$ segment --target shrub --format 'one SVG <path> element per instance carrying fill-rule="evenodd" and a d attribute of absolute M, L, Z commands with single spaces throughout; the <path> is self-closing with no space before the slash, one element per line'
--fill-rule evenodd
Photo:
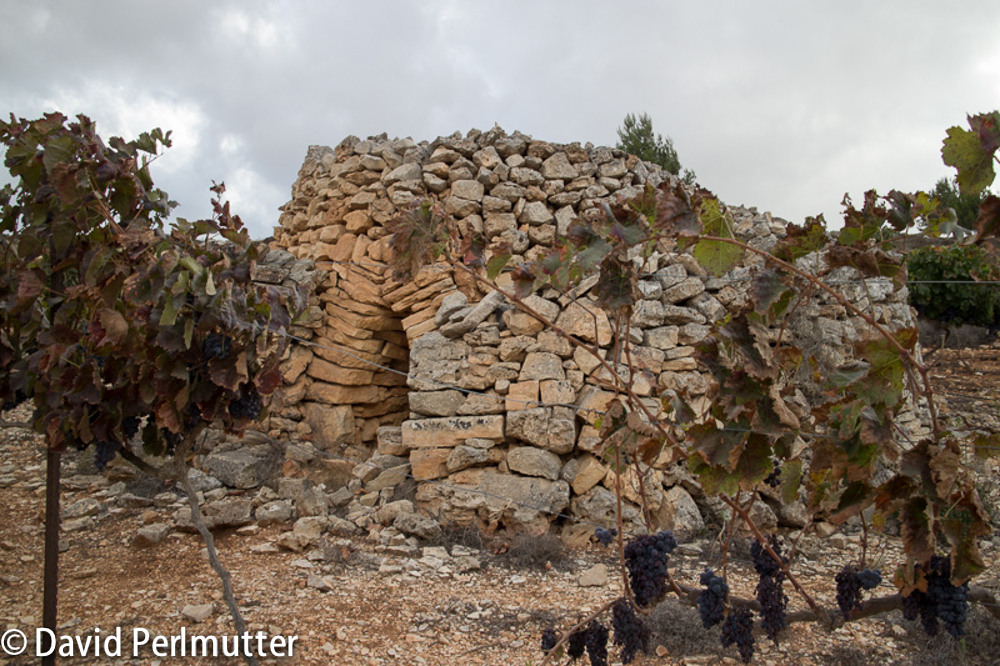
<path fill-rule="evenodd" d="M 993 258 L 983 247 L 972 245 L 945 247 L 925 247 L 910 253 L 907 258 L 909 277 L 910 281 L 971 281 L 967 283 L 912 284 L 910 288 L 910 303 L 923 317 L 955 324 L 969 324 L 987 326 L 995 326 L 1000 320 L 1000 285 L 974 284 L 975 280 L 998 280 L 1000 273 Z"/>

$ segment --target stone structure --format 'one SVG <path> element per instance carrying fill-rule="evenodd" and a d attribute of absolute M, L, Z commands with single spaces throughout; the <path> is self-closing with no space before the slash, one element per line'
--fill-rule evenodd
<path fill-rule="evenodd" d="M 536 319 L 513 308 L 498 291 L 485 293 L 443 264 L 428 267 L 404 285 L 390 278 L 387 222 L 417 197 L 438 199 L 449 214 L 489 237 L 508 240 L 518 259 L 537 256 L 579 216 L 598 214 L 600 204 L 674 177 L 655 166 L 606 147 L 552 144 L 496 129 L 417 143 L 410 139 L 348 138 L 335 149 L 311 146 L 276 229 L 274 245 L 300 260 L 309 259 L 323 272 L 314 296 L 323 313 L 300 333 L 317 345 L 295 345 L 283 367 L 287 388 L 276 429 L 311 438 L 315 447 L 369 462 L 354 469 L 356 493 L 374 495 L 369 505 L 391 496 L 383 491 L 409 474 L 422 482 L 416 493 L 417 504 L 444 520 L 547 530 L 553 514 L 567 512 L 593 523 L 611 524 L 614 514 L 615 475 L 593 454 L 599 438 L 592 422 L 612 394 L 601 385 L 608 373 L 590 354 L 575 348 Z M 693 358 L 694 346 L 727 311 L 742 304 L 761 259 L 752 256 L 724 278 L 710 278 L 691 256 L 665 247 L 643 265 L 642 298 L 631 319 L 632 358 L 640 370 L 633 389 L 642 397 L 670 389 L 703 396 L 710 382 Z M 798 309 L 785 334 L 813 352 L 830 369 L 851 360 L 851 345 L 864 326 L 831 299 L 820 296 Z M 530 306 L 570 333 L 608 350 L 613 340 L 611 324 L 589 294 L 596 280 L 585 280 L 571 295 L 546 291 L 528 298 Z M 696 488 L 682 468 L 662 466 L 646 480 L 645 489 L 657 524 L 694 531 L 711 504 L 692 494 Z M 884 278 L 843 286 L 849 296 L 891 329 L 914 323 L 905 292 Z M 785 222 L 754 209 L 730 208 L 737 235 L 757 247 L 769 249 L 785 234 Z M 804 383 L 789 406 L 807 416 L 809 386 Z M 823 269 L 823 257 L 812 255 L 799 261 L 809 269 Z M 627 498 L 637 499 L 633 477 L 622 478 Z M 832 279 L 860 279 L 851 269 L 836 269 Z M 627 520 L 639 520 L 635 507 L 629 505 Z"/>

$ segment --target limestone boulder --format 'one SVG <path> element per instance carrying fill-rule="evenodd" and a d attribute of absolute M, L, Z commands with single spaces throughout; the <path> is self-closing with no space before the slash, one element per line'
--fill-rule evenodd
<path fill-rule="evenodd" d="M 506 459 L 507 465 L 510 471 L 527 476 L 547 478 L 554 481 L 559 478 L 562 467 L 562 463 L 558 455 L 544 449 L 528 446 L 512 448 L 508 453 Z"/>

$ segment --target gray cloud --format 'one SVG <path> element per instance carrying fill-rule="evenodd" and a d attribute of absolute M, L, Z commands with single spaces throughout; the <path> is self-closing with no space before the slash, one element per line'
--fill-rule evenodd
<path fill-rule="evenodd" d="M 17 116 L 34 117 L 50 109 L 91 115 L 102 133 L 135 133 L 156 125 L 174 130 L 175 145 L 154 167 L 154 177 L 182 206 L 179 216 L 207 216 L 210 180 L 226 180 L 233 205 L 260 238 L 269 234 L 309 144 L 335 145 L 348 134 L 410 136 L 418 140 L 499 124 L 549 141 L 612 144 L 625 113 L 648 111 L 658 132 L 672 136 L 683 163 L 697 171 L 700 181 L 730 203 L 752 204 L 794 221 L 820 212 L 835 220 L 845 191 L 858 199 L 866 189 L 927 189 L 948 172 L 939 156 L 946 127 L 964 123 L 965 114 L 993 110 L 1000 95 L 1000 13 L 989 0 L 947 5 L 928 1 L 809 3 L 782 1 L 700 3 L 584 0 L 490 4 L 457 1 L 285 2 L 108 1 L 100 3 L 42 0 L 29 5 L 0 4 L 0 97 Z"/>

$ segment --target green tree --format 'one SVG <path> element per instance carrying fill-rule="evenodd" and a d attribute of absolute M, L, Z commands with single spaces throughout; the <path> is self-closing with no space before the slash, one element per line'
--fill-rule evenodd
<path fill-rule="evenodd" d="M 961 193 L 956 177 L 951 179 L 945 178 L 938 179 L 932 194 L 938 198 L 943 206 L 951 208 L 955 211 L 958 225 L 967 229 L 972 229 L 979 212 L 980 205 L 989 193 L 985 190 L 976 194 Z"/>
<path fill-rule="evenodd" d="M 654 133 L 651 119 L 648 114 L 643 113 L 637 118 L 629 112 L 623 122 L 623 126 L 617 130 L 619 141 L 616 147 L 638 157 L 643 160 L 656 164 L 672 174 L 680 176 L 685 183 L 690 185 L 694 183 L 696 176 L 694 172 L 685 168 L 681 176 L 682 168 L 676 150 L 670 137 L 665 138 L 661 135 Z"/>

